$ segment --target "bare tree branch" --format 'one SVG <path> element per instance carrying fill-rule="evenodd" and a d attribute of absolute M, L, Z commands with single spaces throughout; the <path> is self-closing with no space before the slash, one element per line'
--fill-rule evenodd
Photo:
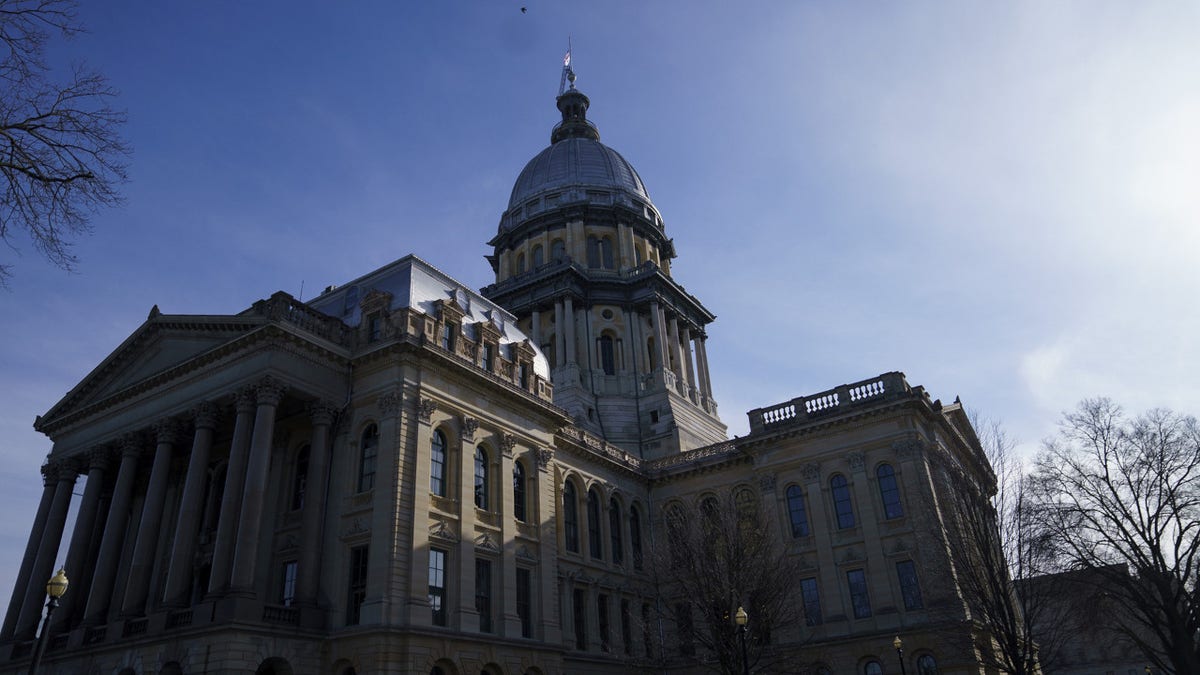
<path fill-rule="evenodd" d="M 120 134 L 126 115 L 110 105 L 116 94 L 103 76 L 81 64 L 72 67 L 65 83 L 53 80 L 44 55 L 51 32 L 69 38 L 81 32 L 73 0 L 0 0 L 0 49 L 4 49 L 0 66 L 0 177 L 0 238 L 16 253 L 18 239 L 28 239 L 37 251 L 58 267 L 71 271 L 77 262 L 70 250 L 73 237 L 90 232 L 90 217 L 101 208 L 118 205 L 123 200 L 118 188 L 127 181 L 126 161 L 130 151 Z M 0 264 L 0 287 L 6 284 L 12 273 L 12 264 Z"/>

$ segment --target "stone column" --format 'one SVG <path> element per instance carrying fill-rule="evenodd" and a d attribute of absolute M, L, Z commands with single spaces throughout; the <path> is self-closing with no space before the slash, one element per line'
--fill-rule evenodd
<path fill-rule="evenodd" d="M 222 592 L 229 588 L 239 519 L 241 511 L 242 495 L 254 421 L 255 401 L 253 387 L 245 387 L 238 392 L 236 398 L 236 418 L 220 508 L 208 590 L 210 594 Z"/>
<path fill-rule="evenodd" d="M 256 410 L 250 451 L 247 463 L 243 490 L 230 587 L 234 591 L 256 596 L 256 577 L 262 515 L 264 510 L 276 411 L 286 388 L 280 383 L 267 376 L 256 388 Z"/>
<path fill-rule="evenodd" d="M 120 465 L 106 519 L 95 569 L 93 573 L 85 611 L 85 623 L 98 624 L 105 622 L 115 582 L 126 533 L 126 527 L 141 448 L 138 437 L 131 435 L 122 439 Z"/>
<path fill-rule="evenodd" d="M 551 364 L 552 368 L 556 368 L 565 364 L 566 347 L 565 332 L 565 323 L 562 300 L 555 302 L 554 308 L 555 312 L 555 356 L 554 363 Z"/>
<path fill-rule="evenodd" d="M 459 485 L 458 490 L 460 514 L 460 535 L 457 550 L 452 553 L 449 567 L 458 569 L 458 577 L 456 585 L 458 605 L 459 630 L 470 633 L 479 632 L 479 615 L 475 608 L 475 537 L 476 507 L 474 501 L 474 460 L 475 436 L 463 432 L 459 453 Z M 451 570 L 447 569 L 447 578 L 453 578 Z"/>
<path fill-rule="evenodd" d="M 11 638 L 24 600 L 24 596 L 29 584 L 30 577 L 55 492 L 56 482 L 54 474 L 50 472 L 50 465 L 44 465 L 41 469 L 44 485 L 43 493 L 39 504 L 13 591 L 1 634 L 0 640 L 6 641 Z"/>
<path fill-rule="evenodd" d="M 77 477 L 76 469 L 69 461 L 59 460 L 50 465 L 47 478 L 52 475 L 56 483 L 53 497 L 39 545 L 37 555 L 25 591 L 25 596 L 14 633 L 18 639 L 28 639 L 35 635 L 42 612 L 42 606 L 45 599 L 45 584 L 54 572 L 54 566 L 71 500 L 73 486 Z"/>
<path fill-rule="evenodd" d="M 498 508 L 501 518 L 501 548 L 502 554 L 499 564 L 500 584 L 493 594 L 493 607 L 501 611 L 496 612 L 497 618 L 496 634 L 514 638 L 521 638 L 521 624 L 516 605 L 516 526 L 513 487 L 514 451 L 517 437 L 505 433 L 501 440 L 501 456 L 497 500 Z M 529 509 L 527 500 L 527 518 Z"/>
<path fill-rule="evenodd" d="M 136 541 L 121 614 L 128 616 L 139 616 L 144 613 L 161 529 L 162 517 L 172 458 L 173 447 L 178 438 L 178 426 L 173 420 L 164 420 L 155 425 L 157 444 Z"/>
<path fill-rule="evenodd" d="M 702 388 L 703 393 L 708 399 L 712 398 L 711 380 L 706 348 L 706 336 L 702 335 L 697 338 L 697 361 L 702 374 L 703 385 Z"/>
<path fill-rule="evenodd" d="M 655 355 L 657 358 L 657 365 L 655 370 L 666 370 L 668 364 L 666 338 L 666 328 L 665 317 L 662 309 L 658 302 L 655 301 L 650 304 L 653 324 L 653 328 L 655 343 Z"/>
<path fill-rule="evenodd" d="M 646 361 L 646 346 L 641 323 L 641 315 L 634 311 L 627 309 L 623 313 L 627 325 L 630 359 L 627 367 L 639 376 L 649 373 L 649 367 Z"/>
<path fill-rule="evenodd" d="M 105 474 L 109 463 L 109 454 L 106 448 L 96 448 L 88 453 L 88 472 L 84 492 L 76 519 L 65 567 L 69 577 L 73 575 L 79 577 L 73 592 L 64 594 L 60 601 L 60 605 L 55 615 L 54 627 L 59 633 L 70 624 L 76 610 L 82 606 L 79 599 L 87 587 L 84 571 L 87 563 L 88 551 L 93 535 L 100 498 L 103 491 Z"/>
<path fill-rule="evenodd" d="M 430 541 L 428 524 L 431 498 L 431 466 L 432 414 L 437 406 L 432 399 L 422 398 L 418 404 L 417 445 L 415 454 L 412 547 L 409 578 L 408 621 L 410 625 L 426 626 L 431 625 L 431 610 L 428 600 L 428 575 Z"/>
<path fill-rule="evenodd" d="M 531 322 L 531 337 L 535 347 L 540 350 L 541 348 L 541 342 L 540 311 L 536 309 L 532 311 Z"/>
<path fill-rule="evenodd" d="M 564 322 L 563 329 L 566 346 L 566 355 L 565 364 L 570 365 L 577 364 L 577 348 L 575 332 L 575 313 L 572 300 L 568 295 L 563 301 L 563 318 Z"/>
<path fill-rule="evenodd" d="M 891 577 L 895 574 L 885 555 L 880 533 L 879 512 L 876 505 L 877 486 L 864 453 L 858 450 L 847 453 L 846 458 L 852 472 L 852 487 L 856 508 L 856 525 L 861 529 L 866 557 L 865 569 L 873 613 L 877 614 L 886 609 L 895 610 L 897 604 L 892 592 Z"/>
<path fill-rule="evenodd" d="M 690 330 L 685 325 L 680 327 L 679 342 L 681 355 L 684 366 L 684 371 L 686 375 L 689 397 L 694 402 L 698 401 L 696 393 L 697 387 L 696 373 L 693 364 L 692 346 L 690 334 Z"/>
<path fill-rule="evenodd" d="M 399 511 L 398 486 L 400 437 L 399 412 L 402 400 L 399 389 L 382 394 L 378 399 L 379 421 L 379 437 L 373 486 L 370 540 L 368 552 L 368 570 L 365 599 L 361 607 L 360 624 L 392 624 L 392 611 L 394 568 L 399 554 L 396 516 Z"/>
<path fill-rule="evenodd" d="M 533 592 L 535 602 L 539 602 L 539 607 L 532 612 L 535 623 L 534 637 L 540 637 L 546 644 L 561 644 L 563 639 L 563 628 L 569 615 L 559 614 L 558 545 L 558 529 L 556 524 L 558 520 L 557 502 L 560 494 L 555 479 L 555 472 L 552 461 L 553 453 L 549 448 L 537 448 L 536 453 L 536 472 L 531 470 L 530 477 L 536 477 L 535 488 L 536 501 L 535 522 L 540 523 L 540 545 L 538 566 L 533 572 L 531 582 L 538 589 Z M 536 629 L 540 622 L 541 632 Z"/>
<path fill-rule="evenodd" d="M 208 474 L 209 460 L 217 417 L 216 407 L 207 402 L 202 402 L 194 412 L 195 433 L 179 510 L 163 601 L 168 606 L 185 607 L 190 605 L 196 535 L 199 529 L 203 508 L 203 501 Z"/>
<path fill-rule="evenodd" d="M 310 449 L 307 483 L 302 515 L 302 530 L 304 534 L 301 546 L 296 593 L 297 604 L 316 607 L 319 591 L 319 567 L 323 536 L 322 528 L 324 520 L 326 491 L 329 477 L 328 473 L 330 449 L 329 433 L 336 411 L 332 405 L 319 401 L 310 408 L 313 428 Z"/>

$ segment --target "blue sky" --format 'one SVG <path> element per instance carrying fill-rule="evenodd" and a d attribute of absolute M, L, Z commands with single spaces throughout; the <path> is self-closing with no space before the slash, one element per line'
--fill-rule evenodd
<path fill-rule="evenodd" d="M 79 272 L 68 275 L 41 261 L 25 241 L 0 254 L 16 271 L 0 307 L 0 591 L 11 588 L 41 491 L 38 468 L 51 446 L 30 425 L 132 332 L 156 303 L 165 313 L 234 313 L 280 289 L 307 298 L 412 251 L 476 289 L 492 280 L 484 255 L 519 170 L 549 142 L 561 59 L 571 35 L 577 74 L 603 138 L 636 166 L 676 243 L 673 276 L 718 315 L 708 342 L 716 396 L 732 435 L 747 432 L 745 411 L 896 369 L 946 402 L 956 398 L 1003 423 L 1028 452 L 1054 430 L 1057 417 L 1084 396 L 1109 395 L 1136 412 L 1157 405 L 1200 414 L 1200 312 L 1200 126 L 1200 5 L 1190 3 L 541 2 L 208 2 L 88 2 L 80 12 L 91 33 L 52 47 L 56 60 L 84 59 L 107 73 L 129 114 L 127 137 L 135 149 L 125 207 L 97 215 L 94 234 L 78 242 Z"/>

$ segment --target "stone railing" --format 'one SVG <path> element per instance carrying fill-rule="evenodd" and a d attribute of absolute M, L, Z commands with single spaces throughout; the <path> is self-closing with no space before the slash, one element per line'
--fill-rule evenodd
<path fill-rule="evenodd" d="M 350 330 L 342 321 L 319 312 L 296 300 L 287 293 L 280 291 L 272 295 L 269 299 L 256 302 L 252 305 L 249 313 L 288 323 L 339 345 L 349 344 Z"/>
<path fill-rule="evenodd" d="M 842 412 L 857 406 L 909 394 L 912 390 L 901 372 L 890 372 L 862 381 L 841 386 L 809 396 L 800 397 L 772 406 L 753 410 L 748 413 L 751 433 L 818 418 L 837 412 Z"/>
<path fill-rule="evenodd" d="M 299 610 L 295 608 L 275 605 L 264 605 L 262 619 L 264 622 L 281 624 L 296 625 L 299 623 Z"/>
<path fill-rule="evenodd" d="M 723 441 L 718 443 L 688 451 L 665 456 L 643 464 L 643 468 L 651 473 L 658 472 L 663 472 L 682 465 L 687 465 L 713 458 L 726 458 L 741 454 L 732 441 Z"/>
<path fill-rule="evenodd" d="M 626 452 L 622 449 L 578 427 L 570 426 L 560 428 L 558 434 L 564 437 L 573 440 L 594 454 L 608 458 L 634 469 L 639 469 L 643 465 L 640 459 Z"/>

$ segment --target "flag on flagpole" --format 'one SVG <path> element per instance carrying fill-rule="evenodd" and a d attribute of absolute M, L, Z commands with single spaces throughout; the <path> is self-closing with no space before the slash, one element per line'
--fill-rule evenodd
<path fill-rule="evenodd" d="M 570 48 L 566 53 L 564 57 L 564 67 L 569 67 L 571 62 L 571 53 Z"/>

